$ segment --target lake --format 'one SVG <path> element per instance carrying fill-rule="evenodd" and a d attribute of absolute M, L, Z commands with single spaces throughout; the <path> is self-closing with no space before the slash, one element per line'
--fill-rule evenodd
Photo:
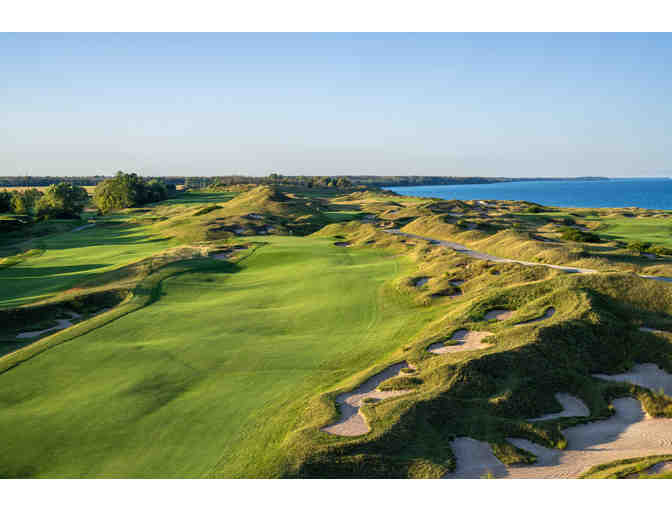
<path fill-rule="evenodd" d="M 559 181 L 531 181 L 485 184 L 392 187 L 386 188 L 406 196 L 432 197 L 444 199 L 475 200 L 523 200 L 551 206 L 580 207 L 628 207 L 633 206 L 650 209 L 672 209 L 672 179 L 662 178 L 648 179 L 615 179 L 596 181 L 563 180 Z"/>

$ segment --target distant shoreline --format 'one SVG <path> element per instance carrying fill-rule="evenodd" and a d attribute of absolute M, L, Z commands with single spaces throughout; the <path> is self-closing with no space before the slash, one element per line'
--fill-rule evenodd
<path fill-rule="evenodd" d="M 612 178 L 606 177 L 591 176 L 579 177 L 535 177 L 531 178 L 479 177 L 435 177 L 431 176 L 387 177 L 351 176 L 345 176 L 356 184 L 363 184 L 373 186 L 385 187 L 428 186 L 442 186 L 484 184 L 498 184 L 512 182 L 557 181 L 608 181 Z"/>

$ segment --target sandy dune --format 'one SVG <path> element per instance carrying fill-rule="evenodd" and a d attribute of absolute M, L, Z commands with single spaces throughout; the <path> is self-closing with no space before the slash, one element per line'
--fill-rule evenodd
<path fill-rule="evenodd" d="M 583 401 L 572 395 L 565 393 L 556 393 L 555 396 L 556 400 L 563 406 L 563 411 L 557 413 L 553 413 L 541 416 L 541 417 L 527 420 L 532 422 L 549 420 L 563 417 L 586 416 L 590 416 L 590 411 Z"/>
<path fill-rule="evenodd" d="M 380 400 L 409 393 L 411 390 L 380 391 L 375 388 L 385 380 L 398 376 L 402 368 L 410 367 L 405 361 L 393 365 L 368 379 L 361 385 L 352 391 L 339 395 L 336 399 L 341 416 L 336 422 L 320 429 L 330 434 L 345 436 L 359 436 L 369 432 L 370 428 L 364 417 L 359 411 L 363 404 L 363 400 L 369 398 Z"/>
<path fill-rule="evenodd" d="M 430 352 L 437 354 L 446 354 L 452 352 L 456 352 L 468 350 L 485 349 L 483 348 L 491 347 L 491 344 L 483 343 L 482 340 L 487 337 L 492 335 L 494 333 L 477 331 L 471 331 L 463 329 L 457 331 L 451 336 L 450 340 L 457 340 L 459 343 L 455 345 L 445 345 L 444 342 L 439 342 L 431 344 L 427 349 Z"/>

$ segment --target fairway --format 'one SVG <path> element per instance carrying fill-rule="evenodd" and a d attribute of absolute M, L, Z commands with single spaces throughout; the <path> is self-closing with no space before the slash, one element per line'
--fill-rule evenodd
<path fill-rule="evenodd" d="M 51 297 L 58 292 L 69 289 L 93 275 L 114 269 L 179 244 L 176 240 L 158 235 L 149 227 L 135 226 L 130 224 L 108 225 L 104 224 L 78 231 L 54 235 L 44 238 L 40 238 L 36 244 L 43 252 L 39 255 L 27 258 L 22 263 L 0 270 L 0 308 L 16 306 Z"/>
<path fill-rule="evenodd" d="M 608 227 L 604 230 L 600 230 L 599 234 L 606 238 L 613 238 L 625 241 L 639 241 L 648 242 L 667 247 L 672 249 L 672 220 L 666 218 L 662 219 L 654 218 L 619 218 L 615 219 L 600 219 Z"/>
<path fill-rule="evenodd" d="M 411 264 L 381 251 L 333 247 L 333 240 L 318 238 L 265 237 L 256 240 L 267 242 L 237 266 L 208 258 L 197 264 L 198 270 L 168 279 L 163 283 L 159 301 L 31 359 L 0 376 L 0 433 L 4 442 L 1 476 L 68 477 L 91 476 L 127 477 L 280 476 L 284 470 L 283 441 L 291 430 L 302 425 L 301 418 L 308 399 L 382 360 L 411 336 L 423 315 L 409 312 L 409 302 L 387 283 Z"/>

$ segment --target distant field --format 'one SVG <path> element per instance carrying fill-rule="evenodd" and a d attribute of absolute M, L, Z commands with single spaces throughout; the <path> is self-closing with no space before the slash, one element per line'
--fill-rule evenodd
<path fill-rule="evenodd" d="M 425 315 L 404 313 L 409 305 L 383 284 L 408 268 L 407 263 L 378 251 L 337 248 L 330 239 L 279 237 L 262 237 L 267 244 L 242 263 L 239 273 L 228 263 L 204 259 L 202 270 L 165 280 L 159 301 L 5 372 L 0 389 L 0 431 L 4 445 L 1 470 L 5 476 L 86 476 L 131 477 L 154 476 L 198 477 L 210 474 L 229 476 L 275 476 L 282 472 L 283 445 L 287 432 L 295 428 L 308 399 L 383 358 L 408 338 L 407 328 Z"/>
<path fill-rule="evenodd" d="M 36 189 L 42 191 L 46 190 L 49 186 L 16 186 L 14 187 L 0 187 L 0 191 L 24 191 L 28 189 Z M 92 196 L 96 186 L 81 186 L 86 190 L 88 194 Z"/>

